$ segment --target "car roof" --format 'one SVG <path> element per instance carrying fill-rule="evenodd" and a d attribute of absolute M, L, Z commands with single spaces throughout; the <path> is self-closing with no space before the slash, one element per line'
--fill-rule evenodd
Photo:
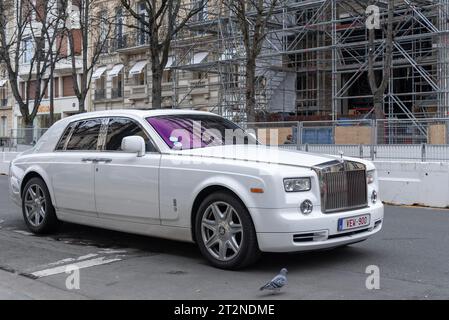
<path fill-rule="evenodd" d="M 165 115 L 179 115 L 186 114 L 205 115 L 218 116 L 218 115 L 210 112 L 202 111 L 191 110 L 175 109 L 159 109 L 147 110 L 125 109 L 116 109 L 114 110 L 109 110 L 88 112 L 74 115 L 63 119 L 64 120 L 72 121 L 75 120 L 80 120 L 93 117 L 123 116 L 131 116 L 143 118 L 150 117 Z"/>

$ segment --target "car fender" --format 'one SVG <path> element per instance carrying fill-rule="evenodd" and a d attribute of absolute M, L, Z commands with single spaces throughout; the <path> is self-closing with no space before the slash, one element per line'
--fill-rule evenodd
<path fill-rule="evenodd" d="M 200 193 L 200 192 L 209 187 L 216 186 L 222 187 L 230 190 L 239 197 L 239 198 L 247 208 L 258 207 L 258 198 L 264 195 L 260 193 L 251 193 L 250 188 L 259 188 L 264 189 L 265 183 L 262 178 L 251 176 L 238 176 L 228 175 L 222 174 L 220 175 L 212 176 L 202 181 L 202 183 L 196 186 L 196 187 L 192 193 L 193 197 L 191 200 L 192 210 L 194 202 Z"/>
<path fill-rule="evenodd" d="M 20 189 L 22 189 L 23 185 L 24 178 L 30 173 L 34 172 L 40 175 L 44 181 L 47 187 L 50 194 L 51 200 L 54 207 L 55 205 L 55 200 L 52 186 L 51 181 L 51 179 L 43 168 L 39 165 L 32 165 L 25 170 L 23 175 L 20 180 Z"/>

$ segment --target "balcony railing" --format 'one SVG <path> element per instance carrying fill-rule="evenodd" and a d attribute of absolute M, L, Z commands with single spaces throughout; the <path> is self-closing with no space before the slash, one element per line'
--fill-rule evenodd
<path fill-rule="evenodd" d="M 136 48 L 149 45 L 149 38 L 148 34 L 139 30 L 135 30 L 131 32 L 116 37 L 118 38 L 110 40 L 110 50 L 112 51 Z"/>
<path fill-rule="evenodd" d="M 96 89 L 94 95 L 94 100 L 101 100 L 105 99 L 106 95 L 106 90 L 104 89 Z"/>
<path fill-rule="evenodd" d="M 113 99 L 122 98 L 123 96 L 123 92 L 122 88 L 113 88 L 111 92 L 111 98 Z"/>
<path fill-rule="evenodd" d="M 127 40 L 128 38 L 126 34 L 121 34 L 123 35 L 116 36 L 116 38 L 110 40 L 110 48 L 111 52 L 113 52 L 117 50 L 127 48 Z"/>

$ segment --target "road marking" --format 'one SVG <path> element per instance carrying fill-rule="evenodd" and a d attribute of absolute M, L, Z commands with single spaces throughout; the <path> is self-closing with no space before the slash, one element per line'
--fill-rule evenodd
<path fill-rule="evenodd" d="M 113 254 L 124 253 L 128 252 L 126 250 L 122 250 L 108 249 L 104 249 L 100 251 L 97 253 L 104 254 Z"/>
<path fill-rule="evenodd" d="M 96 266 L 101 265 L 108 264 L 114 262 L 120 261 L 123 259 L 119 258 L 106 259 L 106 257 L 101 257 L 97 258 L 74 263 L 79 269 L 87 268 Z M 37 271 L 30 274 L 36 278 L 40 278 L 54 275 L 58 274 L 65 273 L 67 266 L 68 265 L 62 265 L 64 266 L 60 266 L 43 270 Z"/>
<path fill-rule="evenodd" d="M 98 256 L 98 254 L 94 253 L 90 253 L 92 254 L 86 254 L 88 255 L 81 256 L 77 258 L 78 261 L 83 260 L 84 260 Z"/>
<path fill-rule="evenodd" d="M 24 235 L 29 236 L 33 236 L 33 233 L 28 232 L 23 230 L 12 230 L 13 232 Z"/>
<path fill-rule="evenodd" d="M 98 254 L 92 253 L 93 254 L 89 254 L 75 258 L 67 258 L 50 263 L 46 265 L 47 267 L 59 265 L 64 264 L 72 263 L 78 261 L 86 260 L 98 256 Z"/>

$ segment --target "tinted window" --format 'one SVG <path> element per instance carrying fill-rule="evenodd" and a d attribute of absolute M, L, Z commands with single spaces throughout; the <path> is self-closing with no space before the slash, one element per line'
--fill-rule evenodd
<path fill-rule="evenodd" d="M 74 131 L 68 143 L 66 150 L 96 150 L 101 124 L 101 119 L 91 119 L 78 122 Z"/>
<path fill-rule="evenodd" d="M 121 151 L 121 145 L 123 137 L 132 136 L 140 136 L 145 139 L 146 147 L 146 151 L 150 152 L 154 152 L 155 150 L 147 135 L 145 133 L 135 122 L 129 119 L 123 118 L 111 118 L 109 121 L 108 130 L 104 150 L 111 151 Z"/>
<path fill-rule="evenodd" d="M 68 125 L 60 139 L 57 145 L 55 150 L 63 150 L 64 148 L 64 146 L 74 125 L 73 123 L 72 123 Z"/>
<path fill-rule="evenodd" d="M 172 115 L 149 117 L 147 120 L 171 149 L 183 149 L 202 148 L 212 146 L 216 146 L 228 144 L 257 144 L 257 141 L 236 124 L 224 118 L 215 115 L 191 114 L 185 115 Z"/>

